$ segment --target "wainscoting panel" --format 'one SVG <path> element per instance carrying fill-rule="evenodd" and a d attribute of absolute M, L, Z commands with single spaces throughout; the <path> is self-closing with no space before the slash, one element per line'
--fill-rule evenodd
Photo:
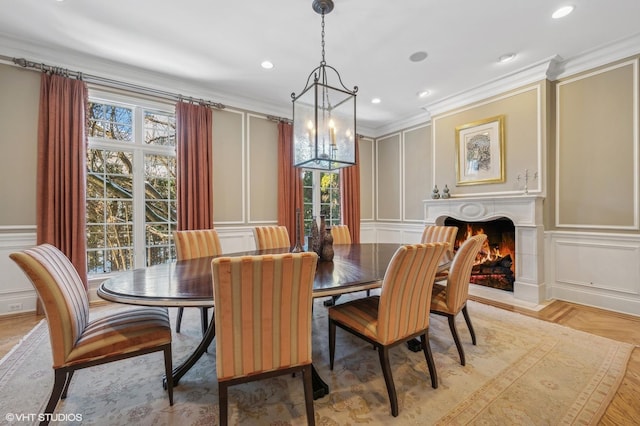
<path fill-rule="evenodd" d="M 640 315 L 640 235 L 555 232 L 549 232 L 547 246 L 549 250 L 547 273 L 550 289 L 549 297 L 591 305 L 622 312 Z"/>
<path fill-rule="evenodd" d="M 26 276 L 22 271 L 9 257 L 10 253 L 32 247 L 36 244 L 36 238 L 35 229 L 22 229 L 11 232 L 0 228 L 0 315 L 12 314 L 30 311 L 35 311 L 36 307 L 37 296 L 32 285 Z"/>

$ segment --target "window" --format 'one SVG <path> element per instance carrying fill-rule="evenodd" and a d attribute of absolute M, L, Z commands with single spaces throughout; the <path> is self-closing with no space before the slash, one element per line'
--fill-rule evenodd
<path fill-rule="evenodd" d="M 339 171 L 304 170 L 303 175 L 303 211 L 305 235 L 310 235 L 311 223 L 312 219 L 321 215 L 325 215 L 325 222 L 328 227 L 342 223 L 341 222 L 340 193 L 340 176 Z"/>
<path fill-rule="evenodd" d="M 89 104 L 89 146 L 87 152 L 87 258 L 89 274 L 109 273 L 167 262 L 175 258 L 172 236 L 176 223 L 176 200 L 175 114 L 168 106 L 130 103 L 95 98 L 91 98 Z"/>

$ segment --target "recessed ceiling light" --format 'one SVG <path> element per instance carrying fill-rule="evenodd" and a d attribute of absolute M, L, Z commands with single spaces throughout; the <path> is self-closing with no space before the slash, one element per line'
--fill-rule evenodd
<path fill-rule="evenodd" d="M 558 9 L 552 14 L 552 18 L 555 19 L 559 19 L 564 17 L 570 14 L 575 8 L 575 6 L 571 5 L 567 5 L 569 6 L 564 6 Z"/>
<path fill-rule="evenodd" d="M 374 98 L 370 101 L 372 102 L 370 103 L 377 104 L 381 103 L 381 99 L 379 98 Z"/>
<path fill-rule="evenodd" d="M 516 54 L 514 53 L 510 53 L 502 55 L 498 58 L 498 62 L 503 63 L 509 62 L 516 58 Z"/>
<path fill-rule="evenodd" d="M 266 60 L 261 63 L 262 68 L 267 69 L 272 69 L 274 67 L 273 63 L 267 60 Z"/>
<path fill-rule="evenodd" d="M 418 97 L 423 98 L 424 98 L 430 95 L 432 93 L 428 90 L 426 90 L 418 92 Z"/>
<path fill-rule="evenodd" d="M 427 52 L 421 51 L 419 51 L 414 53 L 409 57 L 410 61 L 414 62 L 418 62 L 422 61 L 427 58 L 428 55 Z"/>

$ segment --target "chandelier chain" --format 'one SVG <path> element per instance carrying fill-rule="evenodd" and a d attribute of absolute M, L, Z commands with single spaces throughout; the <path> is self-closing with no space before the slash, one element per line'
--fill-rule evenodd
<path fill-rule="evenodd" d="M 321 65 L 325 65 L 326 64 L 325 57 L 325 38 L 324 40 L 325 34 L 325 21 L 324 19 L 325 15 L 324 8 L 321 15 L 322 16 L 321 27 L 321 46 L 322 50 L 321 53 L 322 56 Z"/>

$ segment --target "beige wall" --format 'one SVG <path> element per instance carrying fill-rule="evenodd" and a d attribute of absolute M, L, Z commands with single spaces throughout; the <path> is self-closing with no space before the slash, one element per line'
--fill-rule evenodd
<path fill-rule="evenodd" d="M 557 215 L 555 222 L 556 228 L 638 229 L 638 176 L 637 172 L 638 154 L 637 137 L 633 133 L 637 132 L 638 76 L 638 63 L 636 59 L 568 78 L 557 83 L 555 100 L 557 129 L 555 146 L 557 187 L 555 200 Z"/>
<path fill-rule="evenodd" d="M 382 137 L 377 140 L 377 219 L 411 222 L 422 217 L 418 208 L 436 184 L 441 189 L 447 184 L 453 196 L 493 196 L 523 194 L 523 177 L 525 170 L 538 176 L 529 181 L 529 193 L 544 196 L 544 225 L 546 230 L 606 231 L 615 230 L 625 233 L 639 233 L 640 148 L 638 144 L 639 100 L 640 95 L 638 58 L 634 57 L 553 82 L 542 81 L 450 111 L 433 116 L 431 125 Z M 499 115 L 504 116 L 504 148 L 505 182 L 473 185 L 457 185 L 456 160 L 456 127 Z M 423 130 L 431 128 L 431 135 L 425 135 Z M 403 207 L 402 211 L 397 207 L 400 200 Z M 398 151 L 402 157 L 398 167 Z"/>
<path fill-rule="evenodd" d="M 38 73 L 0 64 L 0 153 L 0 191 L 2 202 L 0 210 L 0 226 L 35 225 L 36 198 L 35 194 L 37 169 L 36 170 L 37 146 L 38 110 L 40 75 Z"/>
<path fill-rule="evenodd" d="M 375 217 L 375 189 L 374 185 L 375 155 L 375 144 L 373 139 L 369 138 L 359 138 L 359 153 L 361 206 L 361 221 L 373 221 Z"/>
<path fill-rule="evenodd" d="M 522 192 L 522 182 L 516 178 L 527 169 L 539 177 L 528 185 L 531 193 L 545 195 L 545 228 L 601 230 L 619 229 L 623 232 L 638 233 L 638 143 L 637 139 L 638 111 L 638 74 L 637 57 L 554 82 L 543 81 L 451 111 L 433 117 L 432 122 L 377 139 L 361 138 L 360 145 L 362 221 L 418 222 L 422 220 L 422 201 L 428 197 L 435 183 L 441 190 L 447 183 L 453 195 L 517 194 Z M 263 116 L 244 111 L 229 109 L 214 111 L 214 218 L 218 226 L 277 222 L 277 124 Z M 4 154 L 0 159 L 0 191 L 4 204 L 0 211 L 0 226 L 34 225 L 35 221 L 35 190 L 39 73 L 7 65 L 0 65 L 0 147 Z M 505 115 L 505 183 L 456 186 L 455 128 L 459 125 L 499 115 Z"/>
<path fill-rule="evenodd" d="M 245 129 L 245 116 L 241 111 L 225 110 L 213 110 L 213 162 L 214 222 L 217 226 L 227 224 L 236 224 L 244 222 L 245 214 L 245 186 L 246 182 L 245 173 L 245 163 L 244 159 L 245 153 L 244 139 Z"/>
<path fill-rule="evenodd" d="M 459 195 L 509 193 L 517 193 L 522 191 L 523 183 L 517 179 L 519 175 L 523 176 L 526 169 L 532 174 L 538 172 L 539 178 L 529 183 L 529 191 L 541 192 L 543 187 L 543 146 L 545 135 L 541 126 L 545 85 L 541 82 L 461 109 L 436 116 L 432 119 L 434 144 L 433 183 L 442 189 L 446 183 L 452 196 Z M 501 183 L 489 183 L 459 186 L 456 170 L 457 155 L 456 144 L 456 127 L 497 116 L 504 116 L 504 147 L 503 158 L 505 170 L 505 181 Z"/>
<path fill-rule="evenodd" d="M 432 162 L 431 126 L 424 126 L 408 130 L 403 133 L 403 154 L 402 158 L 403 182 L 403 221 L 415 221 L 422 222 L 424 219 L 424 209 L 423 200 L 429 196 L 432 186 L 432 180 L 429 166 Z"/>
<path fill-rule="evenodd" d="M 377 212 L 376 219 L 382 221 L 401 221 L 401 186 L 400 182 L 401 173 L 400 140 L 400 134 L 396 134 L 377 140 L 376 146 L 376 162 Z"/>
<path fill-rule="evenodd" d="M 249 223 L 264 222 L 270 222 L 277 223 L 277 186 L 278 182 L 277 153 L 278 131 L 276 122 L 269 120 L 263 116 L 250 115 L 248 121 L 249 132 L 248 137 L 248 173 L 249 217 Z"/>

